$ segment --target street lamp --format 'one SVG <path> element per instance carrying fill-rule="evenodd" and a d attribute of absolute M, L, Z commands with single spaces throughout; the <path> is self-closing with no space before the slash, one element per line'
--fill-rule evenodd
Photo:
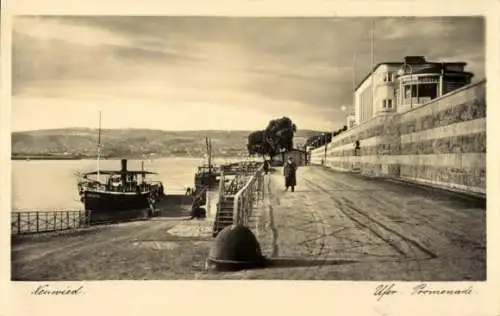
<path fill-rule="evenodd" d="M 324 154 L 324 162 L 326 166 L 327 152 L 328 145 L 327 138 L 327 133 L 323 133 L 324 147 L 325 145 Z"/>
<path fill-rule="evenodd" d="M 347 123 L 348 127 L 349 127 L 349 122 L 347 120 L 348 117 L 347 108 L 345 105 L 342 105 L 341 108 L 341 110 L 344 114 L 344 118 Z"/>
<path fill-rule="evenodd" d="M 404 63 L 402 67 L 399 69 L 398 74 L 400 76 L 404 75 L 407 73 L 406 68 L 409 68 L 410 72 L 410 108 L 412 108 L 413 100 L 413 95 L 412 80 L 413 70 L 411 66 L 409 64 L 405 63 Z M 402 87 L 402 82 L 400 79 L 400 90 L 403 91 Z"/>

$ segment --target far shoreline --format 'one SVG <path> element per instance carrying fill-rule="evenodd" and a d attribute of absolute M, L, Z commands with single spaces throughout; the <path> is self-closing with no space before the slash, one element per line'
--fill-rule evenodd
<path fill-rule="evenodd" d="M 88 158 L 67 157 L 11 157 L 11 160 L 28 160 L 26 161 L 33 160 L 81 160 L 90 159 Z"/>
<path fill-rule="evenodd" d="M 72 160 L 70 161 L 79 160 L 96 160 L 96 157 L 61 157 L 39 156 L 12 156 L 10 161 L 49 161 Z M 198 159 L 203 160 L 203 157 L 181 156 L 156 156 L 154 157 L 125 157 L 129 160 L 148 160 L 171 159 Z M 215 157 L 215 160 L 223 160 L 228 159 L 232 160 L 236 159 L 240 160 L 249 158 L 247 157 L 241 157 L 229 156 L 225 157 Z M 124 157 L 112 157 L 102 158 L 101 156 L 100 160 L 119 160 Z"/>

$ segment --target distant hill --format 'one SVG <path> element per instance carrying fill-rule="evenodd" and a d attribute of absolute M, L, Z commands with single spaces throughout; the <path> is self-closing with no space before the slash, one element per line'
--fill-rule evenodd
<path fill-rule="evenodd" d="M 234 157 L 247 155 L 247 136 L 253 131 L 224 131 L 220 130 L 200 131 L 169 131 L 142 129 L 106 129 L 101 131 L 102 151 L 103 157 L 111 158 L 128 157 L 126 158 L 186 156 L 203 157 L 205 150 L 205 136 L 209 137 L 212 141 L 213 153 L 215 157 Z M 30 156 L 81 158 L 95 157 L 98 140 L 98 133 L 97 129 L 80 128 L 41 130 L 12 133 L 12 158 Z M 298 130 L 294 142 L 294 146 L 302 146 L 307 138 L 321 132 L 309 130 Z"/>

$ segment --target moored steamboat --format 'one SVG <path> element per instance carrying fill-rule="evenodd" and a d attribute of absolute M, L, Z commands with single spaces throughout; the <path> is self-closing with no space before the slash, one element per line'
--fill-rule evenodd
<path fill-rule="evenodd" d="M 87 220 L 91 223 L 110 222 L 151 217 L 155 210 L 155 205 L 160 199 L 164 197 L 164 189 L 163 184 L 159 181 L 152 181 L 147 177 L 157 173 L 144 170 L 143 161 L 141 165 L 141 170 L 127 170 L 127 159 L 121 159 L 121 169 L 117 170 L 102 170 L 99 168 L 101 141 L 101 135 L 100 118 L 99 121 L 99 140 L 97 154 L 97 170 L 82 174 L 83 178 L 78 183 L 78 188 L 81 202 L 84 204 Z"/>

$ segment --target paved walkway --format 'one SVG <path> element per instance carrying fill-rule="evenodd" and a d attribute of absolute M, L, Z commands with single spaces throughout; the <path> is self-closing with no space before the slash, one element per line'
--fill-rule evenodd
<path fill-rule="evenodd" d="M 260 214 L 261 227 L 257 232 L 264 252 L 268 257 L 275 258 L 278 266 L 289 269 L 277 268 L 275 278 L 366 280 L 484 280 L 486 275 L 485 234 L 485 202 L 478 199 L 466 198 L 454 193 L 352 174 L 336 172 L 317 166 L 309 166 L 298 169 L 298 185 L 295 192 L 284 192 L 284 182 L 279 169 L 267 178 L 267 186 L 269 199 Z"/>

